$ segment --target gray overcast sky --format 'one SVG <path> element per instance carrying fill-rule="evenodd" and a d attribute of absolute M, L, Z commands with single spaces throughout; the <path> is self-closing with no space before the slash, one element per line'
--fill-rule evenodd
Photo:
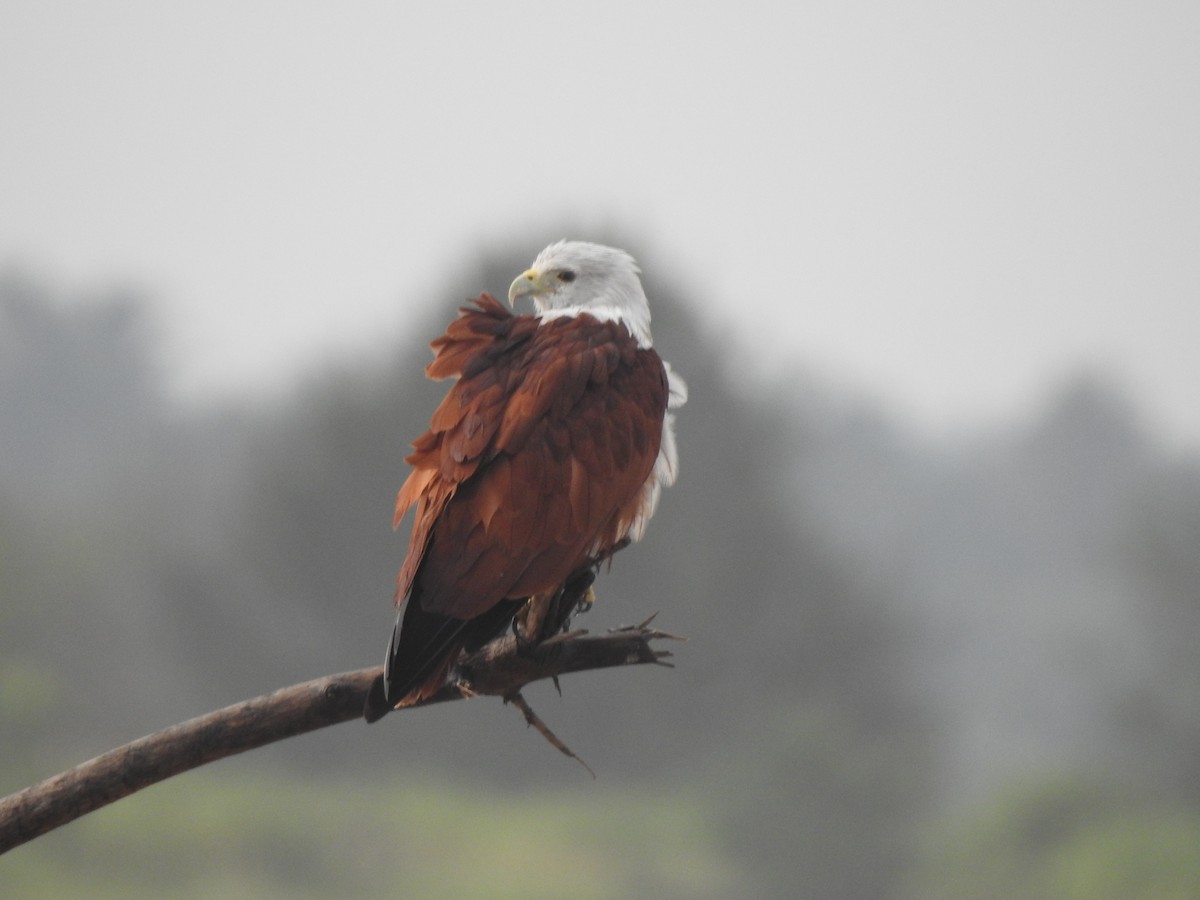
<path fill-rule="evenodd" d="M 460 260 L 515 239 L 526 251 L 512 261 L 514 274 L 568 223 L 630 235 L 645 269 L 675 282 L 738 337 L 731 349 L 773 374 L 798 365 L 885 398 L 893 407 L 938 431 L 1013 414 L 1079 364 L 1107 365 L 1172 436 L 1200 444 L 1200 4 L 1189 2 L 574 4 L 53 3 L 5 0 L 0 18 L 0 264 L 22 263 L 72 288 L 115 281 L 145 285 L 160 304 L 181 389 L 202 394 L 276 384 L 338 350 L 368 347 L 401 329 L 413 304 L 462 299 L 445 291 Z"/>

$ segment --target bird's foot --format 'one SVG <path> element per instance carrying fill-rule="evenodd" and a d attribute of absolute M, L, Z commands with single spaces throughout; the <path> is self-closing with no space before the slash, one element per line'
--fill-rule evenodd
<path fill-rule="evenodd" d="M 455 687 L 461 694 L 464 699 L 469 699 L 478 696 L 477 692 L 472 687 L 470 681 L 464 678 L 459 678 L 455 683 Z"/>
<path fill-rule="evenodd" d="M 597 595 L 593 586 L 589 586 L 578 602 L 576 609 L 577 613 L 585 613 L 589 611 L 596 602 Z"/>

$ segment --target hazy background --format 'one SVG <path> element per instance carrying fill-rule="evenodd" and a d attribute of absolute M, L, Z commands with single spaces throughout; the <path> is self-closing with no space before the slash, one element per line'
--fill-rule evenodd
<path fill-rule="evenodd" d="M 619 244 L 640 258 L 654 307 L 656 342 L 693 388 L 680 420 L 683 473 L 642 545 L 619 557 L 584 625 L 604 629 L 660 609 L 662 626 L 689 636 L 674 671 L 601 672 L 529 698 L 600 776 L 594 783 L 496 703 L 466 703 L 291 741 L 150 790 L 0 859 L 0 877 L 34 895 L 376 895 L 383 890 L 440 896 L 1191 897 L 1200 891 L 1200 422 L 1194 388 L 1200 380 L 1200 11 L 1191 4 L 823 5 L 359 5 L 350 11 L 265 3 L 187 12 L 154 4 L 6 3 L 0 19 L 0 794 L 143 733 L 281 684 L 378 661 L 388 636 L 390 587 L 405 541 L 387 528 L 407 442 L 422 430 L 442 388 L 422 381 L 426 347 L 465 296 L 504 288 L 546 242 L 568 235 Z"/>

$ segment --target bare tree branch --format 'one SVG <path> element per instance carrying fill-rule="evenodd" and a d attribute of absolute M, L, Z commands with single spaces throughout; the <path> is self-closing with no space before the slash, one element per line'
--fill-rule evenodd
<path fill-rule="evenodd" d="M 382 670 L 378 667 L 324 677 L 281 689 L 187 721 L 132 742 L 0 800 L 0 854 L 138 790 L 204 764 L 300 734 L 361 717 L 369 688 Z M 531 649 L 519 649 L 512 635 L 495 640 L 459 664 L 459 677 L 420 706 L 483 694 L 512 699 L 530 682 L 586 670 L 648 663 L 670 665 L 662 661 L 671 653 L 651 648 L 650 641 L 675 637 L 649 628 L 649 622 L 594 637 L 582 631 L 554 637 Z"/>

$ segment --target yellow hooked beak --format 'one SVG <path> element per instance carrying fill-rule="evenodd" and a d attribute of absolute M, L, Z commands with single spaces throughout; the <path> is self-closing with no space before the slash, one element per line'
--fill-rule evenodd
<path fill-rule="evenodd" d="M 510 304 L 515 306 L 515 302 L 520 298 L 527 296 L 537 296 L 552 292 L 555 288 L 554 283 L 548 283 L 547 273 L 541 273 L 536 269 L 530 268 L 515 279 L 509 288 L 508 297 Z"/>

